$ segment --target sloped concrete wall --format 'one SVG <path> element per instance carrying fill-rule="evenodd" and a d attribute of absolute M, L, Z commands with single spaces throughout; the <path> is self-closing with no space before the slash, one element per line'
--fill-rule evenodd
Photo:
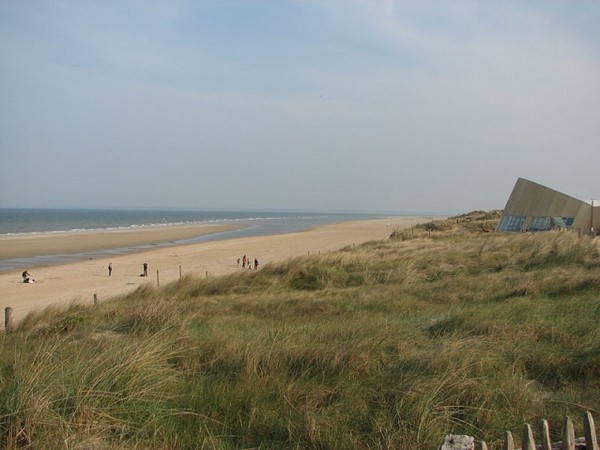
<path fill-rule="evenodd" d="M 572 229 L 578 229 L 583 233 L 588 233 L 592 224 L 592 207 L 585 202 L 534 182 L 519 177 L 516 183 L 504 209 L 503 216 L 547 217 L 574 217 L 575 219 L 572 225 Z M 600 224 L 600 206 L 594 207 L 593 217 L 594 229 L 598 232 Z M 530 220 L 526 220 L 522 228 L 526 228 Z"/>

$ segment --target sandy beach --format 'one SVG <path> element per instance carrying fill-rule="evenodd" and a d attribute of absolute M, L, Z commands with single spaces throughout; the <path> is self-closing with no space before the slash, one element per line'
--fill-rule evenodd
<path fill-rule="evenodd" d="M 156 285 L 158 277 L 161 286 L 178 279 L 181 266 L 181 273 L 199 276 L 216 276 L 243 270 L 236 260 L 246 254 L 251 260 L 258 259 L 260 265 L 302 255 L 323 253 L 339 249 L 349 245 L 387 238 L 395 228 L 408 228 L 427 219 L 421 218 L 392 217 L 384 219 L 356 221 L 320 226 L 301 232 L 267 236 L 250 237 L 157 248 L 108 258 L 88 260 L 60 265 L 29 268 L 30 275 L 37 281 L 29 284 L 22 283 L 21 271 L 0 272 L 0 307 L 13 307 L 13 317 L 17 322 L 28 313 L 52 305 L 67 306 L 73 302 L 92 303 L 95 293 L 100 301 L 135 290 L 138 286 L 148 283 Z M 3 258 L 12 258 L 27 255 L 37 255 L 41 252 L 60 252 L 91 250 L 170 241 L 224 230 L 222 226 L 216 226 L 159 228 L 144 230 L 94 233 L 96 232 L 7 238 L 0 240 Z M 149 264 L 149 277 L 140 277 L 144 262 Z M 112 264 L 112 277 L 108 273 L 108 264 Z"/>

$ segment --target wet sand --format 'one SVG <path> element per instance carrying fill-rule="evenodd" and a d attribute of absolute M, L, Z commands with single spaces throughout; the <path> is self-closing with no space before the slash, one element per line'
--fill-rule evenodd
<path fill-rule="evenodd" d="M 0 259 L 26 258 L 34 256 L 49 255 L 60 253 L 79 253 L 93 251 L 170 242 L 220 232 L 231 231 L 242 227 L 236 225 L 205 224 L 199 225 L 166 227 L 144 228 L 121 230 L 92 232 L 87 231 L 62 233 L 49 233 L 30 235 L 0 236 Z"/>
<path fill-rule="evenodd" d="M 100 301 L 133 291 L 139 286 L 148 283 L 156 285 L 158 277 L 161 287 L 179 278 L 180 266 L 182 275 L 191 274 L 197 276 L 217 276 L 243 270 L 236 260 L 246 254 L 252 261 L 257 257 L 261 266 L 272 261 L 280 261 L 292 257 L 334 251 L 349 245 L 388 238 L 395 228 L 409 228 L 428 219 L 421 218 L 391 217 L 384 219 L 346 222 L 319 226 L 305 231 L 286 234 L 240 238 L 155 248 L 145 251 L 60 265 L 29 268 L 30 275 L 37 281 L 30 284 L 21 283 L 21 270 L 0 272 L 0 308 L 12 307 L 15 322 L 21 319 L 28 313 L 52 305 L 67 306 L 74 301 L 92 305 L 95 293 Z M 85 238 L 79 238 L 79 252 L 83 248 L 90 250 L 101 248 L 105 245 L 120 247 L 143 243 L 168 241 L 197 235 L 197 229 L 190 235 L 182 235 L 183 230 L 161 229 L 139 230 L 124 233 L 85 233 Z M 62 236 L 49 236 L 43 239 L 33 237 L 30 242 L 20 242 L 36 255 L 43 248 L 64 252 L 67 245 Z M 140 277 L 144 261 L 149 264 L 149 277 Z M 108 273 L 108 263 L 112 264 L 112 277 Z"/>

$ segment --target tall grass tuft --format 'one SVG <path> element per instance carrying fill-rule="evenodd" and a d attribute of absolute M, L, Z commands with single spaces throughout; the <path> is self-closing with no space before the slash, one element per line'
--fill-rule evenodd
<path fill-rule="evenodd" d="M 176 342 L 160 333 L 143 340 L 110 334 L 97 333 L 81 340 L 68 337 L 55 337 L 45 340 L 4 341 L 2 348 L 2 366 L 0 382 L 2 445 L 6 448 L 59 446 L 67 448 L 115 448 L 122 445 L 133 446 L 145 439 L 161 439 L 157 424 L 172 413 L 173 402 L 177 395 L 178 384 L 177 373 L 166 361 L 177 356 Z"/>

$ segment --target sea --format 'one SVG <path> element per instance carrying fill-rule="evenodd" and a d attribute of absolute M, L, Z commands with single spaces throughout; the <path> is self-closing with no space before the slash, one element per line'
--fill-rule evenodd
<path fill-rule="evenodd" d="M 238 230 L 217 233 L 161 244 L 159 246 L 177 245 L 244 237 L 280 234 L 301 231 L 314 226 L 347 221 L 375 219 L 385 216 L 376 214 L 304 212 L 237 211 L 126 210 L 122 209 L 38 209 L 0 208 L 0 236 L 24 236 L 37 234 L 116 230 L 127 230 L 154 227 L 162 227 L 203 224 L 236 224 L 244 226 Z M 0 271 L 14 270 L 43 265 L 59 264 L 98 257 L 123 254 L 151 247 L 156 248 L 156 244 L 72 254 L 43 255 L 31 257 L 0 260 Z"/>

